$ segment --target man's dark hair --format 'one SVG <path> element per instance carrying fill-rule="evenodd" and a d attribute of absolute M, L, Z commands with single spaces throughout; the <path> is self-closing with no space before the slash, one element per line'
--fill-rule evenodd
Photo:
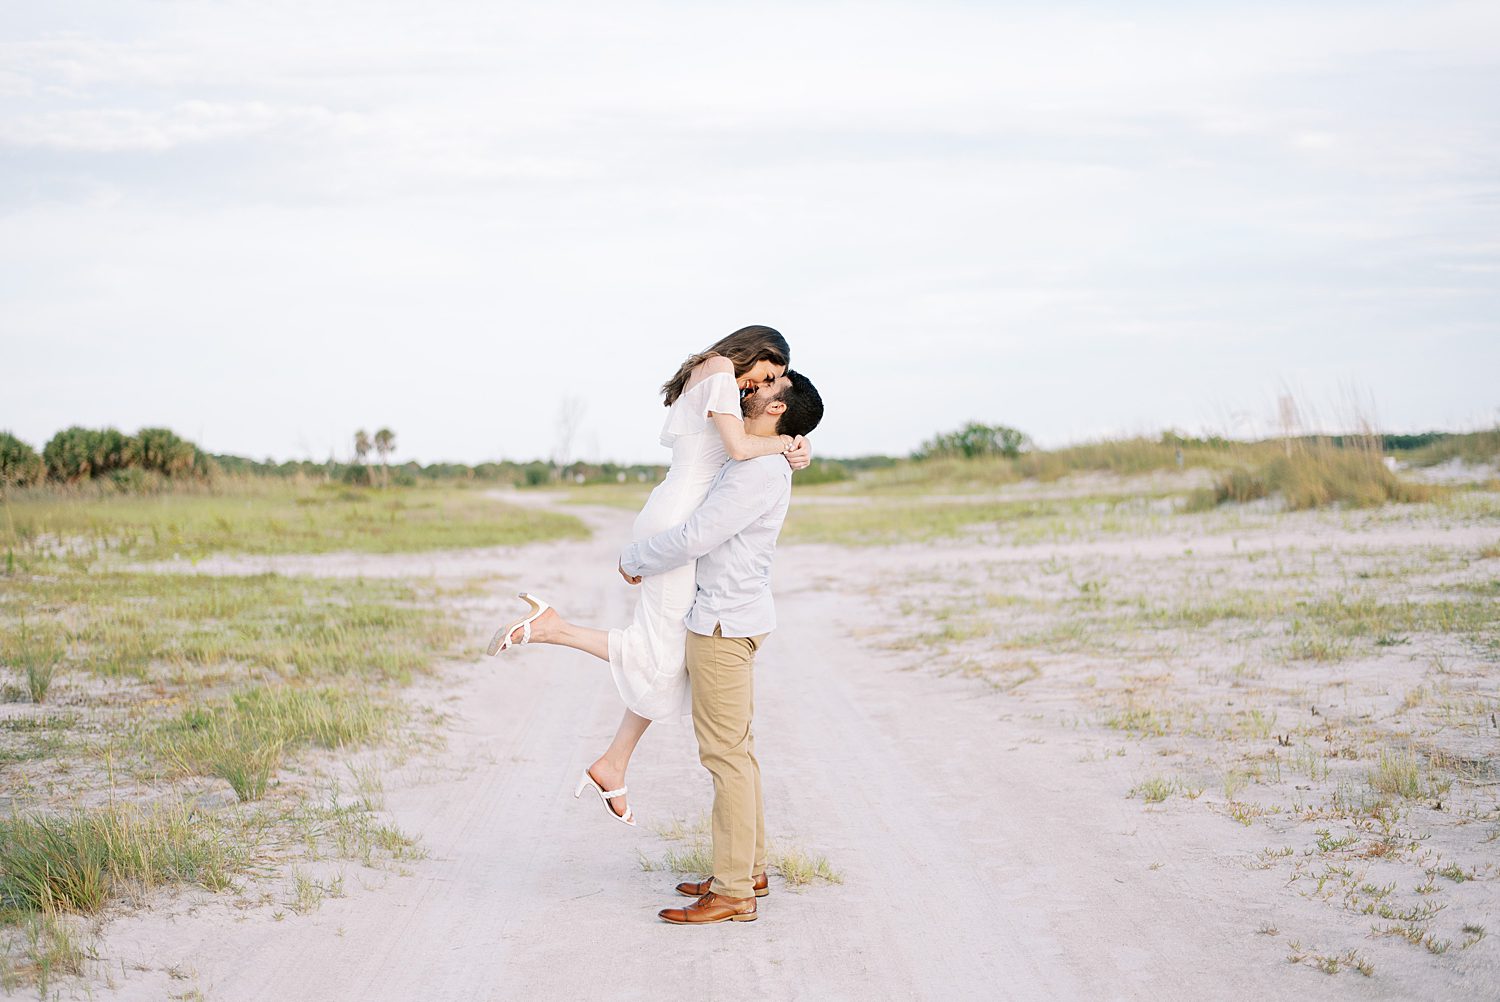
<path fill-rule="evenodd" d="M 811 382 L 799 372 L 787 370 L 785 374 L 790 384 L 783 389 L 778 398 L 786 404 L 786 410 L 780 415 L 776 429 L 778 433 L 794 436 L 811 434 L 823 417 L 824 407 L 820 394 Z"/>

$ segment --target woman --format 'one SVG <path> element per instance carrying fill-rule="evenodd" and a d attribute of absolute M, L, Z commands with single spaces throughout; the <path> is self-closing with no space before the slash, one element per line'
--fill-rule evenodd
<path fill-rule="evenodd" d="M 770 327 L 755 325 L 740 329 L 699 353 L 688 357 L 661 389 L 668 411 L 659 441 L 672 449 L 672 461 L 665 479 L 654 489 L 634 523 L 632 540 L 641 540 L 683 523 L 702 503 L 718 471 L 728 459 L 740 460 L 783 453 L 794 470 L 810 464 L 810 451 L 804 439 L 747 435 L 739 408 L 742 396 L 781 378 L 790 363 L 786 339 Z M 684 663 L 686 632 L 684 621 L 696 591 L 694 566 L 688 565 L 644 580 L 632 623 L 628 628 L 605 631 L 575 626 L 562 620 L 546 603 L 523 593 L 533 610 L 529 617 L 497 632 L 489 648 L 492 655 L 517 643 L 547 643 L 573 647 L 607 661 L 627 709 L 610 745 L 584 772 L 575 795 L 592 786 L 616 820 L 634 825 L 633 812 L 626 801 L 625 774 L 635 747 L 652 721 L 690 713 L 690 689 Z"/>

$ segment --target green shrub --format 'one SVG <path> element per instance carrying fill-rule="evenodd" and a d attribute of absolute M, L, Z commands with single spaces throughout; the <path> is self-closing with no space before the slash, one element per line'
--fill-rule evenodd
<path fill-rule="evenodd" d="M 67 482 L 74 482 L 87 478 L 92 475 L 93 438 L 96 433 L 84 428 L 75 426 L 57 433 L 45 444 L 42 455 L 48 476 L 52 479 Z"/>
<path fill-rule="evenodd" d="M 49 477 L 67 483 L 104 475 L 136 464 L 139 460 L 139 442 L 113 428 L 98 430 L 74 426 L 57 433 L 44 447 L 43 457 Z"/>
<path fill-rule="evenodd" d="M 1014 458 L 1020 455 L 1028 440 L 1024 433 L 1011 427 L 970 422 L 958 431 L 938 435 L 924 443 L 913 455 L 914 459 L 920 460 L 940 456 L 961 456 L 965 458 L 975 458 L 989 456 L 1002 456 Z"/>
<path fill-rule="evenodd" d="M 193 474 L 197 452 L 193 444 L 180 438 L 170 430 L 163 428 L 143 428 L 137 434 L 140 463 L 143 469 L 157 472 L 167 477 L 178 477 Z"/>
<path fill-rule="evenodd" d="M 41 458 L 29 445 L 7 432 L 0 432 L 0 489 L 9 486 L 29 486 L 41 482 L 45 475 L 45 467 Z"/>
<path fill-rule="evenodd" d="M 51 480 L 69 483 L 108 477 L 123 491 L 149 490 L 159 487 L 161 478 L 210 478 L 218 473 L 218 463 L 166 428 L 143 428 L 134 436 L 126 435 L 114 428 L 94 429 L 74 426 L 57 433 L 43 448 L 42 459 L 46 474 Z"/>
<path fill-rule="evenodd" d="M 1216 486 L 1215 493 L 1216 501 L 1221 502 L 1228 501 L 1245 502 L 1266 497 L 1270 491 L 1265 476 L 1242 468 L 1232 470 L 1221 476 Z"/>

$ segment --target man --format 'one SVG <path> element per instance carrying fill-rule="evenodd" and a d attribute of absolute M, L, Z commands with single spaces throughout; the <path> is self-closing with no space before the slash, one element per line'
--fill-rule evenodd
<path fill-rule="evenodd" d="M 754 655 L 776 624 L 769 577 L 775 544 L 791 499 L 791 470 L 780 454 L 725 464 L 701 507 L 686 523 L 626 547 L 619 560 L 620 573 L 631 583 L 696 561 L 696 597 L 687 617 L 686 665 L 692 692 L 692 715 L 702 763 L 713 775 L 714 797 L 711 825 L 714 873 L 708 881 L 679 883 L 678 892 L 698 899 L 688 907 L 662 909 L 660 918 L 676 925 L 756 920 L 756 897 L 767 892 L 764 821 L 761 783 L 752 734 Z M 752 435 L 809 435 L 821 420 L 824 408 L 818 392 L 803 375 L 789 371 L 774 384 L 759 389 L 744 402 L 745 429 Z"/>

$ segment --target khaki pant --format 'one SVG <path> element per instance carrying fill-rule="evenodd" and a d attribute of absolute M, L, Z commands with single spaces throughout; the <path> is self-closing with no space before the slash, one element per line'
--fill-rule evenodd
<path fill-rule="evenodd" d="M 693 721 L 702 764 L 713 775 L 714 793 L 711 827 L 714 871 L 711 889 L 718 894 L 735 898 L 751 897 L 754 893 L 752 875 L 765 871 L 765 837 L 760 769 L 755 756 L 751 723 L 753 715 L 753 659 L 765 635 L 748 638 L 728 638 L 716 627 L 713 637 L 687 632 L 686 665 L 691 684 Z"/>

